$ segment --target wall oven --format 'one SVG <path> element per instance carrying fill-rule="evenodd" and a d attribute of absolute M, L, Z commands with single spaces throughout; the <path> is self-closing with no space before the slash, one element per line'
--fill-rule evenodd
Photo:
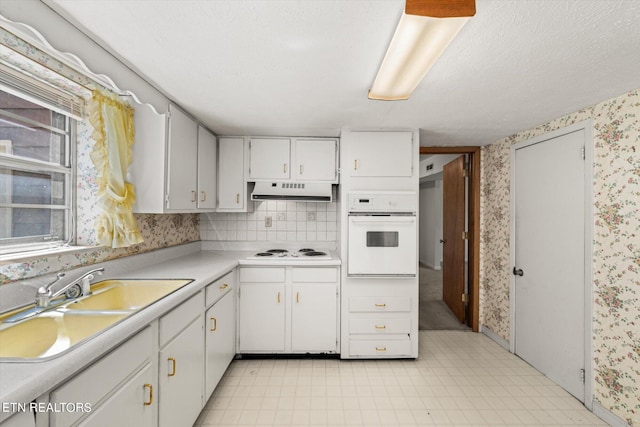
<path fill-rule="evenodd" d="M 415 277 L 417 273 L 417 220 L 416 216 L 417 196 L 416 192 L 394 191 L 386 192 L 355 192 L 348 195 L 349 210 L 348 219 L 348 241 L 347 272 L 348 276 Z"/>

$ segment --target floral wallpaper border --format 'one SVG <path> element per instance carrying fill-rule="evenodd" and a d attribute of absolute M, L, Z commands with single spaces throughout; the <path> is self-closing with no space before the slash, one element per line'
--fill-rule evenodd
<path fill-rule="evenodd" d="M 510 145 L 536 137 L 588 119 L 593 119 L 594 151 L 594 179 L 593 186 L 594 208 L 593 300 L 594 398 L 599 404 L 632 426 L 640 426 L 640 315 L 640 90 L 636 89 L 620 96 L 498 141 L 482 149 L 481 208 L 481 260 L 480 273 L 481 323 L 502 338 L 508 341 L 510 333 L 509 304 L 509 237 Z"/>

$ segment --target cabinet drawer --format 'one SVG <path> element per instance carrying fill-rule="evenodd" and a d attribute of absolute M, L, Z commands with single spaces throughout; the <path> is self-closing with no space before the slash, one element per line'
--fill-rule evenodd
<path fill-rule="evenodd" d="M 205 294 L 205 305 L 208 307 L 232 289 L 233 289 L 235 280 L 234 279 L 235 271 L 233 271 L 228 273 L 224 276 L 206 287 Z"/>
<path fill-rule="evenodd" d="M 181 331 L 194 319 L 202 314 L 204 307 L 204 297 L 203 292 L 200 292 L 174 309 L 166 315 L 160 318 L 159 325 L 160 347 L 162 347 Z"/>
<path fill-rule="evenodd" d="M 349 308 L 350 312 L 409 312 L 411 309 L 411 297 L 397 297 L 381 296 L 379 297 L 352 297 L 349 301 Z"/>
<path fill-rule="evenodd" d="M 337 282 L 338 280 L 337 268 L 328 267 L 326 268 L 293 268 L 292 271 L 293 278 L 293 282 L 312 282 L 316 283 L 331 282 Z"/>
<path fill-rule="evenodd" d="M 349 356 L 374 356 L 378 357 L 383 356 L 394 357 L 407 356 L 411 356 L 411 340 L 408 339 L 404 340 L 349 340 Z"/>
<path fill-rule="evenodd" d="M 386 318 L 381 318 L 349 319 L 349 334 L 409 334 L 411 326 L 411 318 Z"/>
<path fill-rule="evenodd" d="M 81 402 L 88 403 L 93 407 L 140 366 L 149 359 L 154 346 L 151 328 L 148 327 L 142 331 L 100 360 L 51 393 L 50 398 L 51 403 Z M 52 426 L 69 426 L 84 414 L 79 412 L 53 412 L 51 416 Z"/>
<path fill-rule="evenodd" d="M 240 282 L 274 283 L 281 283 L 285 281 L 285 267 L 278 267 L 276 268 L 240 268 Z"/>

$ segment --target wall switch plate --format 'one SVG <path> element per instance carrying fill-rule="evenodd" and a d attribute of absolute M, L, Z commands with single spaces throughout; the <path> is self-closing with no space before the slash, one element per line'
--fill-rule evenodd
<path fill-rule="evenodd" d="M 307 221 L 316 221 L 316 213 L 314 212 L 308 212 L 307 215 Z"/>
<path fill-rule="evenodd" d="M 270 216 L 266 216 L 265 219 L 265 227 L 272 227 L 272 217 Z"/>

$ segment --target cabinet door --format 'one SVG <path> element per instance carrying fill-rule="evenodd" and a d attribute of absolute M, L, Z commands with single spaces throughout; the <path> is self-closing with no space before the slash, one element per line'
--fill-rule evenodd
<path fill-rule="evenodd" d="M 239 303 L 240 335 L 239 339 L 240 351 L 274 352 L 279 351 L 284 351 L 285 347 L 285 283 L 272 284 L 268 283 L 240 283 Z"/>
<path fill-rule="evenodd" d="M 217 185 L 216 181 L 217 153 L 215 136 L 203 127 L 199 125 L 198 130 L 197 180 L 198 192 L 197 209 L 213 210 L 216 206 L 216 191 Z"/>
<path fill-rule="evenodd" d="M 243 210 L 246 197 L 246 183 L 244 177 L 244 142 L 242 138 L 220 138 L 219 143 L 218 180 L 218 210 Z"/>
<path fill-rule="evenodd" d="M 295 150 L 296 156 L 295 175 L 296 179 L 303 181 L 336 181 L 337 177 L 337 167 L 336 163 L 337 155 L 337 140 L 305 140 L 299 139 L 295 141 Z"/>
<path fill-rule="evenodd" d="M 412 163 L 413 153 L 411 132 L 353 132 L 348 147 L 347 164 L 342 167 L 351 177 L 412 177 Z"/>
<path fill-rule="evenodd" d="M 229 292 L 206 312 L 205 322 L 205 331 L 206 335 L 205 344 L 205 402 L 209 398 L 222 377 L 225 371 L 235 355 L 235 326 L 236 322 L 235 313 L 235 301 L 233 291 Z"/>
<path fill-rule="evenodd" d="M 335 352 L 337 348 L 337 283 L 294 283 L 292 289 L 292 311 L 291 318 L 292 340 L 292 352 Z"/>
<path fill-rule="evenodd" d="M 204 349 L 202 316 L 195 320 L 160 351 L 159 362 L 159 427 L 168 427 L 192 425 L 197 418 L 203 407 L 203 389 Z"/>
<path fill-rule="evenodd" d="M 250 140 L 250 163 L 249 176 L 250 180 L 278 180 L 289 179 L 290 175 L 290 139 L 285 139 L 255 138 Z"/>
<path fill-rule="evenodd" d="M 92 411 L 90 416 L 82 422 L 79 426 L 103 427 L 122 426 L 153 426 L 157 397 L 154 395 L 152 365 L 148 364 L 118 389 L 108 400 Z"/>
<path fill-rule="evenodd" d="M 197 191 L 197 137 L 198 133 L 197 123 L 176 107 L 170 105 L 169 138 L 167 188 L 168 194 L 167 209 L 176 210 L 192 210 L 196 209 Z"/>

